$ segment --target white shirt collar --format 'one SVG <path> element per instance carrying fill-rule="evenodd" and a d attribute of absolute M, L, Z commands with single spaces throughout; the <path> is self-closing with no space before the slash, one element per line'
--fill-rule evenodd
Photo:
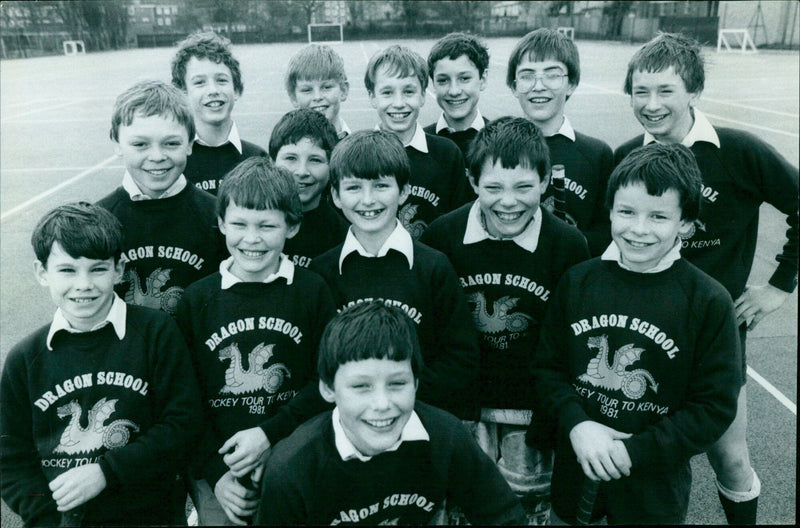
<path fill-rule="evenodd" d="M 281 254 L 279 258 L 279 265 L 277 271 L 271 274 L 262 281 L 264 283 L 269 283 L 281 278 L 286 279 L 288 285 L 292 284 L 294 275 L 295 267 L 292 261 L 285 255 Z M 225 290 L 230 288 L 236 283 L 246 282 L 233 274 L 230 270 L 234 262 L 234 258 L 231 256 L 220 263 L 219 270 L 221 277 L 221 289 Z"/>
<path fill-rule="evenodd" d="M 371 460 L 372 456 L 363 455 L 353 444 L 347 436 L 341 424 L 338 406 L 332 412 L 332 421 L 335 445 L 339 454 L 343 461 L 347 461 L 353 459 L 357 459 L 363 462 Z M 412 410 L 410 417 L 403 429 L 399 440 L 392 446 L 383 452 L 396 451 L 404 441 L 430 441 L 429 435 L 420 420 L 416 412 Z"/>
<path fill-rule="evenodd" d="M 126 171 L 123 177 L 122 184 L 123 189 L 127 192 L 132 201 L 142 201 L 154 199 L 162 199 L 174 196 L 181 192 L 186 187 L 187 183 L 185 176 L 182 173 L 177 180 L 166 190 L 162 194 L 155 198 L 151 198 L 151 197 L 142 192 L 140 188 L 128 171 Z"/>
<path fill-rule="evenodd" d="M 427 142 L 423 128 L 420 125 L 418 121 L 417 121 L 414 135 L 408 143 L 403 145 L 406 147 L 411 147 L 423 153 L 428 153 L 428 147 Z M 381 130 L 380 122 L 375 128 L 375 130 Z"/>
<path fill-rule="evenodd" d="M 409 269 L 412 269 L 414 256 L 413 241 L 407 230 L 406 230 L 398 220 L 396 226 L 379 250 L 377 255 L 373 255 L 367 252 L 354 234 L 351 226 L 348 230 L 345 241 L 340 254 L 339 261 L 339 271 L 342 275 L 342 266 L 345 259 L 350 253 L 356 252 L 364 257 L 375 258 L 379 258 L 385 256 L 389 250 L 393 249 L 403 254 L 406 258 L 409 265 Z"/>
<path fill-rule="evenodd" d="M 126 332 L 126 324 L 127 304 L 114 292 L 114 298 L 108 313 L 104 319 L 89 330 L 90 332 L 98 329 L 109 323 L 113 326 L 115 332 L 120 340 L 124 339 Z M 57 332 L 63 330 L 73 333 L 84 333 L 84 331 L 74 329 L 64 315 L 60 307 L 56 312 L 49 329 L 46 341 L 47 348 L 52 351 L 52 339 Z"/>
<path fill-rule="evenodd" d="M 480 111 L 481 110 L 477 110 L 476 115 L 472 123 L 466 128 L 473 129 L 479 131 L 483 129 L 485 125 L 485 121 Z M 444 129 L 448 129 L 452 133 L 456 131 L 451 128 L 447 122 L 445 117 L 444 112 L 442 112 L 436 124 L 435 130 L 437 134 Z"/>
<path fill-rule="evenodd" d="M 557 135 L 562 135 L 574 142 L 576 138 L 575 131 L 566 115 L 563 116 L 563 121 L 558 131 L 550 137 Z"/>
<path fill-rule="evenodd" d="M 240 155 L 242 154 L 243 150 L 241 139 L 235 122 L 232 122 L 232 124 L 226 141 L 217 146 L 225 145 L 224 144 L 229 142 L 236 148 Z M 203 140 L 200 136 L 196 134 L 194 140 L 196 142 L 205 146 L 214 147 Z"/>
<path fill-rule="evenodd" d="M 338 139 L 342 139 L 347 136 L 351 134 L 351 130 L 345 121 L 339 116 L 339 129 L 337 133 Z"/>
<path fill-rule="evenodd" d="M 679 239 L 669 252 L 667 252 L 655 266 L 643 272 L 637 273 L 657 273 L 668 269 L 673 263 L 681 258 L 680 252 L 681 244 Z M 616 243 L 612 241 L 608 248 L 604 252 L 601 256 L 601 260 L 616 261 L 620 267 L 629 271 L 636 272 L 623 263 L 620 250 Z"/>
<path fill-rule="evenodd" d="M 477 199 L 472 205 L 469 211 L 463 242 L 465 245 L 480 242 L 487 239 L 496 240 L 501 240 L 490 235 L 484 226 L 479 203 Z M 536 250 L 541 229 L 542 221 L 542 213 L 540 208 L 537 208 L 532 220 L 528 225 L 523 232 L 512 239 L 517 245 L 532 253 Z"/>
<path fill-rule="evenodd" d="M 720 149 L 720 143 L 718 135 L 713 126 L 705 115 L 701 111 L 696 108 L 692 108 L 694 116 L 694 122 L 690 130 L 685 137 L 681 140 L 681 144 L 687 147 L 691 147 L 695 142 L 702 141 L 710 143 Z M 658 140 L 648 132 L 645 131 L 643 144 L 646 145 Z"/>

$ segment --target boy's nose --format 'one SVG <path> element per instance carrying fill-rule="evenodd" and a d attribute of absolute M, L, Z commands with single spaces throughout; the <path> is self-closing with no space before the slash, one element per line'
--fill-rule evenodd
<path fill-rule="evenodd" d="M 447 93 L 451 95 L 456 95 L 460 93 L 462 91 L 460 86 L 459 86 L 457 82 L 453 82 L 449 84 Z"/>
<path fill-rule="evenodd" d="M 166 158 L 164 151 L 158 146 L 154 146 L 148 150 L 148 158 L 151 160 L 156 160 L 160 161 Z"/>
<path fill-rule="evenodd" d="M 645 107 L 648 109 L 656 109 L 660 107 L 661 105 L 660 100 L 657 94 L 653 93 L 648 97 L 647 102 Z"/>
<path fill-rule="evenodd" d="M 89 290 L 93 287 L 93 282 L 89 273 L 86 272 L 82 273 L 77 273 L 76 276 L 74 285 L 75 289 L 82 290 Z"/>
<path fill-rule="evenodd" d="M 369 188 L 365 188 L 362 190 L 361 197 L 361 202 L 365 204 L 370 204 L 374 202 L 374 200 L 373 191 Z"/>
<path fill-rule="evenodd" d="M 375 410 L 387 410 L 390 406 L 390 400 L 387 393 L 385 388 L 380 388 L 375 391 L 374 396 L 372 402 L 372 408 Z"/>

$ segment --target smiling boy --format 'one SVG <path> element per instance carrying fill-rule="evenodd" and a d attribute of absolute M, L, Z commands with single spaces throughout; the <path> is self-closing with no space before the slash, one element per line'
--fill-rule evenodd
<path fill-rule="evenodd" d="M 252 156 L 266 156 L 264 149 L 240 138 L 238 129 L 231 116 L 236 103 L 243 93 L 244 85 L 238 60 L 233 56 L 229 40 L 212 32 L 198 32 L 192 34 L 180 43 L 171 64 L 172 84 L 184 92 L 188 98 L 197 128 L 193 151 L 188 158 L 184 174 L 190 183 L 214 195 L 225 174 L 241 161 Z"/>
<path fill-rule="evenodd" d="M 285 241 L 296 234 L 302 217 L 301 203 L 292 176 L 265 158 L 251 158 L 240 163 L 223 181 L 218 196 L 218 221 L 231 256 L 220 264 L 219 271 L 191 285 L 178 308 L 177 319 L 187 341 L 200 384 L 207 420 L 204 443 L 192 469 L 191 489 L 200 525 L 243 524 L 246 517 L 252 516 L 258 503 L 257 493 L 243 486 L 242 479 L 259 480 L 261 463 L 270 447 L 289 434 L 302 422 L 326 408 L 318 393 L 315 371 L 317 345 L 325 324 L 334 313 L 333 299 L 321 277 L 295 265 L 282 253 Z"/>
<path fill-rule="evenodd" d="M 325 399 L 337 405 L 334 410 L 315 417 L 276 447 L 266 465 L 261 505 L 255 522 L 264 525 L 316 525 L 341 523 L 419 525 L 435 521 L 444 501 L 461 506 L 473 524 L 517 524 L 522 518 L 520 504 L 489 459 L 482 453 L 462 424 L 450 414 L 415 400 L 415 393 L 424 367 L 414 324 L 401 309 L 376 300 L 352 306 L 336 316 L 326 328 L 322 339 L 318 366 L 320 391 Z"/>
<path fill-rule="evenodd" d="M 320 274 L 331 288 L 337 307 L 341 309 L 373 299 L 381 299 L 388 304 L 401 307 L 418 324 L 421 350 L 427 366 L 421 371 L 420 399 L 464 418 L 474 419 L 477 412 L 473 384 L 477 376 L 478 360 L 477 340 L 469 318 L 466 301 L 453 268 L 444 255 L 414 240 L 397 219 L 397 211 L 409 196 L 409 161 L 401 143 L 393 134 L 380 131 L 358 131 L 340 141 L 331 156 L 331 183 L 333 200 L 351 224 L 344 242 L 312 260 L 310 269 Z"/>
<path fill-rule="evenodd" d="M 0 382 L 0 487 L 3 500 L 30 526 L 139 524 L 184 525 L 185 490 L 177 475 L 185 468 L 187 452 L 193 447 L 201 417 L 199 398 L 186 347 L 173 320 L 161 312 L 125 304 L 113 291 L 123 272 L 121 224 L 104 208 L 81 202 L 60 206 L 43 216 L 30 238 L 36 255 L 35 274 L 41 285 L 48 288 L 57 309 L 53 320 L 14 347 L 8 355 Z M 80 422 L 80 416 L 88 416 L 88 422 Z"/>

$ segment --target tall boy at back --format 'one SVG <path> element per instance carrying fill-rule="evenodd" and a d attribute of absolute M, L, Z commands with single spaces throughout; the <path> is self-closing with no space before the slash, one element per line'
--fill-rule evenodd
<path fill-rule="evenodd" d="M 577 48 L 571 39 L 553 29 L 541 28 L 529 33 L 519 41 L 510 55 L 506 80 L 525 115 L 541 129 L 549 148 L 551 164 L 565 166 L 565 205 L 567 222 L 577 226 L 586 237 L 592 255 L 599 255 L 609 243 L 608 217 L 604 205 L 604 194 L 609 175 L 613 167 L 612 149 L 603 141 L 575 131 L 564 113 L 565 104 L 578 86 L 580 78 L 580 62 Z M 544 197 L 543 205 L 552 211 L 554 207 L 553 185 Z"/>
<path fill-rule="evenodd" d="M 191 482 L 199 522 L 204 525 L 237 524 L 255 512 L 258 497 L 237 479 L 246 479 L 259 467 L 268 449 L 293 431 L 295 427 L 327 407 L 318 393 L 315 371 L 317 345 L 324 326 L 335 311 L 330 291 L 319 276 L 296 266 L 282 253 L 285 241 L 297 232 L 303 213 L 293 177 L 264 158 L 253 158 L 244 161 L 231 171 L 221 185 L 218 197 L 218 220 L 231 256 L 220 264 L 219 271 L 191 285 L 180 303 L 177 319 L 189 346 L 198 377 L 207 418 L 206 439 L 194 465 L 197 479 Z M 257 471 L 251 480 L 258 481 Z"/>
<path fill-rule="evenodd" d="M 423 364 L 414 324 L 400 308 L 389 306 L 380 301 L 371 301 L 346 309 L 327 326 L 321 342 L 319 361 L 319 391 L 337 407 L 312 419 L 276 447 L 266 465 L 261 508 L 256 519 L 258 524 L 279 525 L 318 525 L 338 523 L 420 525 L 434 523 L 444 501 L 461 506 L 472 523 L 499 524 L 517 523 L 523 518 L 519 503 L 491 462 L 470 437 L 464 426 L 450 414 L 414 400 Z"/>
<path fill-rule="evenodd" d="M 584 481 L 601 481 L 591 521 L 607 515 L 608 524 L 683 524 L 686 515 L 691 481 L 690 458 L 708 449 L 734 420 L 740 375 L 740 356 L 732 299 L 723 286 L 681 257 L 681 237 L 691 230 L 700 208 L 700 174 L 690 150 L 679 145 L 651 145 L 637 149 L 615 169 L 610 178 L 607 195 L 613 242 L 602 256 L 570 268 L 557 287 L 543 324 L 539 353 L 533 363 L 536 394 L 534 416 L 553 416 L 558 424 L 552 483 L 552 508 L 557 520 L 575 523 Z"/>
<path fill-rule="evenodd" d="M 340 213 L 336 211 L 330 202 L 329 185 L 330 155 L 337 141 L 336 133 L 333 127 L 323 114 L 310 109 L 302 108 L 286 113 L 273 128 L 269 144 L 270 156 L 278 167 L 283 167 L 292 173 L 298 188 L 303 210 L 303 220 L 296 235 L 286 241 L 284 252 L 297 265 L 307 268 L 313 258 L 341 243 L 344 239 L 349 225 Z"/>
<path fill-rule="evenodd" d="M 437 122 L 423 128 L 425 133 L 445 137 L 455 142 L 466 159 L 469 143 L 485 125 L 486 121 L 477 107 L 481 93 L 486 87 L 489 62 L 488 49 L 476 36 L 465 33 L 450 33 L 435 43 L 428 56 L 428 73 L 433 85 L 437 102 L 443 112 Z"/>
<path fill-rule="evenodd" d="M 126 168 L 121 186 L 98 202 L 122 222 L 124 236 L 122 262 L 126 264 L 124 282 L 115 288 L 127 303 L 161 309 L 173 315 L 185 287 L 216 270 L 225 252 L 223 240 L 216 226 L 215 205 L 213 196 L 188 184 L 183 172 L 195 132 L 193 118 L 183 96 L 177 89 L 159 81 L 142 81 L 123 92 L 116 100 L 113 112 L 110 135 Z"/>
<path fill-rule="evenodd" d="M 418 54 L 405 47 L 393 45 L 373 55 L 369 61 L 365 75 L 365 84 L 372 105 L 377 111 L 380 122 L 377 128 L 396 135 L 404 146 L 410 161 L 410 193 L 398 216 L 404 226 L 414 239 L 418 238 L 435 218 L 462 205 L 474 197 L 465 175 L 463 155 L 456 145 L 448 139 L 425 133 L 418 122 L 419 111 L 425 102 L 425 92 L 428 81 L 428 69 L 425 60 Z"/>
<path fill-rule="evenodd" d="M 443 254 L 414 240 L 397 219 L 397 210 L 409 196 L 409 159 L 396 136 L 381 131 L 359 131 L 342 140 L 333 151 L 331 162 L 331 183 L 333 200 L 352 224 L 343 243 L 314 259 L 310 269 L 321 274 L 331 288 L 337 307 L 341 309 L 367 300 L 378 299 L 402 308 L 418 326 L 421 347 L 426 366 L 421 373 L 420 399 L 449 411 L 462 418 L 475 419 L 474 383 L 477 379 L 478 365 L 477 338 L 469 317 L 468 307 L 454 270 Z"/>
<path fill-rule="evenodd" d="M 525 446 L 525 427 L 529 423 L 533 389 L 527 365 L 534 356 L 545 309 L 562 274 L 571 266 L 590 257 L 583 234 L 540 207 L 540 199 L 547 187 L 550 170 L 547 147 L 537 126 L 523 118 L 503 117 L 485 126 L 473 141 L 468 161 L 470 180 L 478 196 L 477 200 L 437 219 L 423 235 L 422 241 L 443 252 L 453 264 L 469 300 L 474 303 L 473 320 L 480 337 L 481 358 L 478 390 L 482 412 L 478 437 L 491 440 L 483 446 L 498 464 L 503 474 L 516 483 L 527 482 L 529 486 L 515 486 L 516 491 L 529 497 L 522 505 L 531 505 L 529 514 L 541 524 L 548 510 L 542 496 L 532 497 L 542 491 L 541 481 L 531 485 L 537 477 L 546 484 L 550 465 L 550 451 L 541 454 Z"/>
<path fill-rule="evenodd" d="M 0 485 L 3 500 L 30 526 L 184 524 L 185 488 L 175 477 L 184 468 L 201 420 L 200 399 L 185 344 L 173 320 L 162 312 L 125 304 L 112 290 L 121 277 L 125 265 L 121 262 L 122 235 L 120 222 L 105 209 L 83 202 L 60 206 L 43 216 L 30 238 L 36 255 L 35 272 L 39 283 L 48 288 L 57 308 L 53 321 L 17 344 L 8 355 L 0 382 Z"/>
<path fill-rule="evenodd" d="M 240 138 L 238 130 L 231 116 L 236 102 L 243 93 L 243 81 L 238 60 L 232 54 L 229 40 L 212 32 L 199 32 L 192 34 L 180 43 L 171 65 L 173 85 L 183 91 L 188 98 L 197 128 L 193 151 L 188 158 L 184 174 L 190 183 L 214 195 L 226 173 L 243 160 L 252 156 L 266 156 L 264 149 Z"/>
<path fill-rule="evenodd" d="M 770 146 L 747 132 L 713 126 L 695 106 L 704 86 L 704 67 L 699 46 L 694 40 L 675 34 L 662 34 L 640 48 L 629 63 L 624 89 L 630 96 L 634 114 L 645 129 L 645 133 L 620 146 L 615 153 L 616 161 L 621 160 L 635 147 L 654 142 L 683 144 L 693 151 L 702 175 L 703 212 L 683 239 L 683 253 L 688 260 L 722 283 L 735 301 L 742 353 L 742 376 L 737 417 L 727 432 L 707 453 L 717 477 L 717 488 L 728 522 L 732 524 L 752 524 L 756 522 L 757 498 L 760 492 L 760 482 L 750 463 L 746 439 L 746 362 L 745 349 L 746 331 L 755 327 L 761 319 L 781 306 L 797 284 L 798 254 L 798 171 Z M 787 215 L 787 240 L 781 253 L 776 258 L 778 265 L 767 285 L 746 287 L 754 257 L 758 231 L 759 208 L 765 201 Z"/>
<path fill-rule="evenodd" d="M 341 56 L 328 45 L 310 44 L 297 52 L 289 62 L 285 83 L 286 89 L 294 108 L 309 108 L 323 114 L 335 128 L 338 140 L 346 137 L 351 131 L 340 115 L 340 105 L 348 98 L 349 86 Z"/>

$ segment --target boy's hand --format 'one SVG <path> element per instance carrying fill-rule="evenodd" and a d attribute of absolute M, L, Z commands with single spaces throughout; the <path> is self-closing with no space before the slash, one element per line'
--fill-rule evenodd
<path fill-rule="evenodd" d="M 214 489 L 214 493 L 216 497 L 230 521 L 238 525 L 244 525 L 248 524 L 241 517 L 249 517 L 255 514 L 258 505 L 259 499 L 256 495 L 256 491 L 247 489 L 238 482 L 232 473 L 228 470 L 219 480 L 216 484 Z"/>
<path fill-rule="evenodd" d="M 753 330 L 763 318 L 783 305 L 785 301 L 790 294 L 769 284 L 761 286 L 748 286 L 739 298 L 735 300 L 735 312 L 737 319 L 737 324 L 747 323 L 748 330 Z"/>
<path fill-rule="evenodd" d="M 48 484 L 52 492 L 52 496 L 57 505 L 57 511 L 64 512 L 79 507 L 95 497 L 104 490 L 107 484 L 105 476 L 99 464 L 93 463 L 71 469 L 60 475 Z"/>
<path fill-rule="evenodd" d="M 593 421 L 584 421 L 573 427 L 569 434 L 570 441 L 585 474 L 590 479 L 607 481 L 620 478 L 624 475 L 629 477 L 631 462 L 626 449 L 621 440 L 629 438 L 632 434 L 620 432 L 614 429 Z"/>
<path fill-rule="evenodd" d="M 271 445 L 262 429 L 258 427 L 249 429 L 240 431 L 236 433 L 226 441 L 218 451 L 219 454 L 227 453 L 222 459 L 230 469 L 234 476 L 238 478 L 250 473 L 261 463 L 261 459 L 263 455 Z"/>

